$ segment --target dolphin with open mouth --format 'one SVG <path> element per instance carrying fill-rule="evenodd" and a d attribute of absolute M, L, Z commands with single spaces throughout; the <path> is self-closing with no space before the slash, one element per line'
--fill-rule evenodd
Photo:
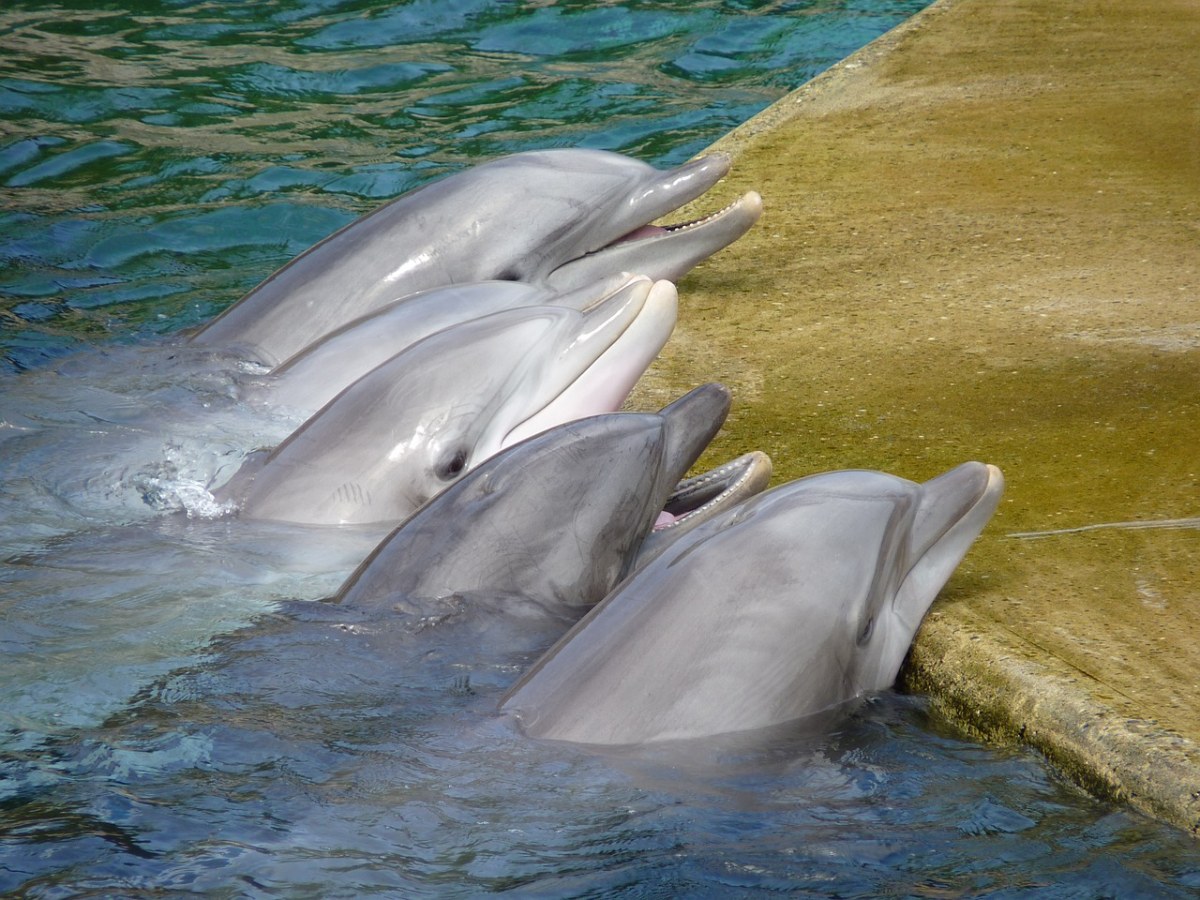
<path fill-rule="evenodd" d="M 554 617 L 573 620 L 606 595 L 635 565 L 640 548 L 667 503 L 680 504 L 677 484 L 719 430 L 729 410 L 729 393 L 723 385 L 709 384 L 695 389 L 657 413 L 612 413 L 564 423 L 502 451 L 476 468 L 397 527 L 346 581 L 334 599 L 356 609 L 409 615 L 431 620 L 453 615 L 461 604 L 505 604 L 522 611 L 532 604 Z M 704 516 L 702 508 L 719 509 L 719 490 L 689 503 L 689 515 Z M 710 482 L 737 491 L 744 480 L 721 475 Z M 748 455 L 740 465 L 759 470 L 764 456 Z"/>
<path fill-rule="evenodd" d="M 535 738 L 594 745 L 643 745 L 764 729 L 825 712 L 856 697 L 891 686 L 928 608 L 997 507 L 1003 486 L 1000 470 L 972 461 L 922 484 L 878 472 L 848 471 L 811 476 L 762 493 L 706 521 L 668 545 L 602 601 L 536 663 L 501 700 L 501 710 L 514 715 L 522 731 Z"/>
<path fill-rule="evenodd" d="M 265 458 L 250 459 L 215 496 L 222 503 L 233 501 L 243 517 L 316 524 L 399 522 L 484 460 L 508 446 L 562 422 L 617 409 L 668 338 L 675 323 L 678 296 L 671 282 L 642 280 L 585 311 L 543 306 L 518 308 L 475 319 L 435 333 L 374 368 L 337 395 Z"/>
<path fill-rule="evenodd" d="M 491 280 L 543 283 L 563 292 L 622 271 L 671 281 L 745 233 L 761 215 L 761 198 L 751 191 L 721 211 L 695 221 L 663 227 L 650 224 L 706 193 L 731 168 L 728 156 L 713 153 L 666 172 L 614 152 L 579 149 L 560 149 L 520 153 L 490 161 L 409 192 L 339 230 L 284 266 L 193 336 L 192 343 L 237 347 L 274 366 L 344 324 L 408 294 L 450 284 Z"/>

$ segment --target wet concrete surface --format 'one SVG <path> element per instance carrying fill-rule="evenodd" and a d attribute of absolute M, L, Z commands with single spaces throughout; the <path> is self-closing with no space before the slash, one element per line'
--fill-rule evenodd
<path fill-rule="evenodd" d="M 834 468 L 877 468 L 920 481 L 969 458 L 1000 465 L 1008 485 L 1002 508 L 933 607 L 902 676 L 904 687 L 928 692 L 957 721 L 987 739 L 1024 741 L 1086 786 L 1200 834 L 1200 52 L 1200 4 L 1190 0 L 940 0 L 923 13 L 771 107 L 715 145 L 735 155 L 734 171 L 720 187 L 726 199 L 751 188 L 763 194 L 767 212 L 752 233 L 681 281 L 680 326 L 634 402 L 650 407 L 701 381 L 722 380 L 734 390 L 735 412 L 703 464 L 715 464 L 747 449 L 762 449 L 774 458 L 777 481 Z"/>

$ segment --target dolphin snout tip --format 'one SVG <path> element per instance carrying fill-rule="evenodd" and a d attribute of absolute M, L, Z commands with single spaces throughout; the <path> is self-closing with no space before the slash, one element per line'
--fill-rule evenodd
<path fill-rule="evenodd" d="M 690 165 L 703 166 L 711 171 L 718 172 L 722 177 L 731 170 L 733 162 L 732 155 L 725 151 L 715 151 L 701 154 L 691 161 Z"/>

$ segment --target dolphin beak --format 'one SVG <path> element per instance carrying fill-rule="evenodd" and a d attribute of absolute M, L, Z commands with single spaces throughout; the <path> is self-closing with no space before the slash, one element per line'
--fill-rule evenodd
<path fill-rule="evenodd" d="M 595 304 L 583 313 L 582 325 L 552 364 L 553 371 L 545 376 L 548 384 L 557 383 L 563 385 L 541 409 L 518 424 L 503 437 L 501 448 L 509 446 L 558 424 L 596 414 L 619 410 L 636 382 L 660 351 L 673 330 L 677 314 L 677 293 L 673 284 L 665 281 L 653 282 L 643 277 L 636 277 L 611 296 Z"/>
<path fill-rule="evenodd" d="M 728 387 L 718 383 L 709 383 L 696 388 L 662 409 L 659 414 L 665 421 L 664 476 L 672 491 L 722 427 L 731 407 L 731 397 Z"/>
<path fill-rule="evenodd" d="M 861 689 L 874 690 L 893 684 L 928 609 L 997 508 L 1003 489 L 1003 477 L 998 467 L 969 461 L 919 486 L 917 505 L 911 516 L 906 545 L 896 549 L 908 560 L 908 568 L 888 607 L 879 612 L 887 620 L 876 626 L 873 640 L 880 643 L 857 675 Z"/>
<path fill-rule="evenodd" d="M 761 216 L 763 209 L 762 196 L 751 190 L 719 211 L 694 220 L 672 224 L 647 226 L 609 246 L 595 256 L 603 256 L 606 266 L 619 266 L 630 271 L 649 272 L 655 277 L 676 280 L 705 259 L 734 242 L 749 230 Z"/>
<path fill-rule="evenodd" d="M 762 199 L 756 192 L 749 192 L 718 212 L 687 222 L 663 225 L 651 224 L 703 195 L 729 171 L 731 163 L 726 154 L 714 154 L 693 160 L 673 170 L 661 173 L 629 199 L 627 221 L 614 223 L 620 229 L 616 239 L 560 266 L 548 275 L 546 282 L 555 289 L 568 290 L 594 280 L 603 273 L 622 270 L 644 274 L 657 279 L 676 280 L 700 262 L 738 239 L 757 221 L 762 212 Z"/>
<path fill-rule="evenodd" d="M 921 497 L 913 519 L 908 549 L 910 568 L 894 600 L 894 612 L 915 631 L 938 592 L 944 585 L 996 510 L 1004 487 L 1003 475 L 997 467 L 977 462 L 967 462 L 921 485 Z"/>
<path fill-rule="evenodd" d="M 630 288 L 637 282 L 645 282 L 649 280 L 646 276 L 622 271 L 572 289 L 554 294 L 542 302 L 551 305 L 586 311 L 616 295 L 622 291 Z"/>

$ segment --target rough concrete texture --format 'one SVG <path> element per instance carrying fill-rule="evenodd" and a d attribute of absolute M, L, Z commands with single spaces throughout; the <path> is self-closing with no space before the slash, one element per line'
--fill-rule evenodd
<path fill-rule="evenodd" d="M 778 481 L 832 468 L 873 467 L 920 480 L 971 457 L 1000 465 L 1009 483 L 1001 510 L 932 609 L 902 677 L 907 687 L 928 692 L 957 720 L 987 738 L 1025 741 L 1082 783 L 1197 833 L 1200 828 L 1200 48 L 1200 1 L 1183 0 L 944 0 L 753 119 L 716 145 L 736 155 L 724 192 L 761 191 L 767 212 L 752 233 L 681 282 L 681 325 L 636 401 L 650 406 L 704 380 L 723 380 L 734 390 L 735 411 L 704 464 L 756 447 L 773 456 Z"/>

